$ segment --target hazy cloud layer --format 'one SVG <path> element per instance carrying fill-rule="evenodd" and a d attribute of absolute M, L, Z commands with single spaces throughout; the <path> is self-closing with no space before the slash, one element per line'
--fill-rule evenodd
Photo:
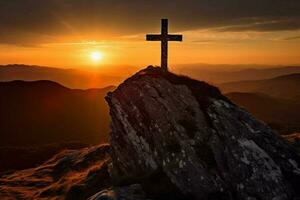
<path fill-rule="evenodd" d="M 129 1 L 119 0 L 0 0 L 0 43 L 26 44 L 37 43 L 41 41 L 52 40 L 61 35 L 72 35 L 84 38 L 85 34 L 91 34 L 107 36 L 113 35 L 117 36 L 141 33 L 151 31 L 158 30 L 159 18 L 166 17 L 170 19 L 173 31 L 183 31 L 197 29 L 206 29 L 211 28 L 217 31 L 271 31 L 294 30 L 300 29 L 300 0 L 172 0 L 133 0 Z"/>
<path fill-rule="evenodd" d="M 300 35 L 298 36 L 296 36 L 284 38 L 284 40 L 300 40 Z"/>

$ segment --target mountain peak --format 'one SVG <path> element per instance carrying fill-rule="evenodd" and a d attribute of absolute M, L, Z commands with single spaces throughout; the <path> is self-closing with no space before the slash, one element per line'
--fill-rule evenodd
<path fill-rule="evenodd" d="M 193 199 L 231 199 L 234 195 L 239 199 L 249 199 L 254 197 L 261 199 L 272 199 L 276 198 L 289 199 L 298 193 L 297 187 L 300 183 L 300 156 L 268 127 L 253 117 L 250 113 L 230 102 L 217 88 L 206 83 L 163 71 L 159 68 L 151 66 L 139 72 L 125 81 L 113 92 L 108 94 L 106 99 L 110 107 L 110 112 L 112 120 L 110 138 L 113 165 L 112 176 L 117 184 L 142 184 L 147 193 L 172 199 L 178 199 L 179 197 Z"/>

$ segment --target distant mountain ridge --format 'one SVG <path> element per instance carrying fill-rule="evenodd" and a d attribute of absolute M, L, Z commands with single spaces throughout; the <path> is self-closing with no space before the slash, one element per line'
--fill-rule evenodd
<path fill-rule="evenodd" d="M 280 98 L 293 99 L 297 100 L 300 96 L 300 73 L 292 73 L 294 74 L 284 75 L 269 79 L 260 80 L 252 81 L 254 80 L 242 81 L 232 82 L 221 84 L 219 86 L 225 94 L 226 93 L 235 92 L 258 93 L 264 93 L 274 97 Z"/>
<path fill-rule="evenodd" d="M 66 69 L 31 65 L 25 65 L 14 64 L 10 65 L 0 65 L 0 81 L 25 80 L 29 81 L 40 80 L 51 80 L 59 83 L 71 88 L 79 88 L 83 89 L 94 88 L 102 88 L 108 85 L 116 85 L 123 81 L 128 76 L 135 72 L 139 68 L 132 66 L 101 66 L 98 70 L 91 72 L 92 71 L 73 69 Z M 256 65 L 221 65 L 199 64 L 188 64 L 186 65 L 178 65 L 170 66 L 171 71 L 189 76 L 197 79 L 202 80 L 215 84 L 219 84 L 227 82 L 249 80 L 269 79 L 278 76 L 295 73 L 300 73 L 300 66 L 276 66 L 276 67 Z"/>
<path fill-rule="evenodd" d="M 299 81 L 300 79 L 300 73 L 294 73 L 292 74 L 284 75 L 273 78 L 275 80 L 294 80 Z"/>
<path fill-rule="evenodd" d="M 29 89 L 46 89 L 61 90 L 65 91 L 69 90 L 69 89 L 62 85 L 53 81 L 47 80 L 28 81 L 18 80 L 14 80 L 12 81 L 4 82 L 0 82 L 0 86 L 2 91 L 6 89 L 17 89 L 21 90 L 26 88 Z"/>
<path fill-rule="evenodd" d="M 189 65 L 178 65 L 178 70 L 176 70 L 177 73 L 189 75 L 189 76 L 200 80 L 204 80 L 216 84 L 220 84 L 229 82 L 249 80 L 257 80 L 274 78 L 274 77 L 291 74 L 296 73 L 300 73 L 300 66 L 272 66 L 250 65 L 220 65 L 198 64 L 193 64 Z"/>
<path fill-rule="evenodd" d="M 107 74 L 107 75 L 102 74 L 98 72 L 96 73 L 91 72 L 82 70 L 74 69 L 66 69 L 60 68 L 39 66 L 33 65 L 0 65 L 0 81 L 4 82 L 16 80 L 32 81 L 43 80 L 50 80 L 61 84 L 70 88 L 78 88 L 82 89 L 95 88 L 101 88 L 106 87 L 110 85 L 113 85 L 121 80 L 121 77 L 116 76 Z"/>
<path fill-rule="evenodd" d="M 63 85 L 53 81 L 49 80 L 44 80 L 30 81 L 16 80 L 12 80 L 14 81 L 2 82 L 0 80 L 0 87 L 2 87 L 1 90 L 4 90 L 5 88 L 10 89 L 22 89 L 26 88 L 31 89 L 45 89 L 49 90 L 49 89 L 53 90 L 62 91 L 71 91 L 69 90 L 76 91 L 90 91 L 98 92 L 102 90 L 105 91 L 109 91 L 114 89 L 116 87 L 112 86 L 108 86 L 103 88 L 93 88 L 82 90 L 84 89 L 71 89 L 64 86 Z"/>

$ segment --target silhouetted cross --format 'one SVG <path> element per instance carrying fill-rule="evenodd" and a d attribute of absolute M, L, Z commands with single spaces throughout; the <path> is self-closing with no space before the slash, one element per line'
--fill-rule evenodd
<path fill-rule="evenodd" d="M 168 32 L 168 19 L 161 19 L 161 33 L 160 35 L 154 34 L 147 34 L 146 36 L 146 40 L 149 41 L 161 41 L 161 67 L 164 69 L 162 70 L 168 71 L 168 41 L 182 41 L 182 35 L 169 35 Z"/>

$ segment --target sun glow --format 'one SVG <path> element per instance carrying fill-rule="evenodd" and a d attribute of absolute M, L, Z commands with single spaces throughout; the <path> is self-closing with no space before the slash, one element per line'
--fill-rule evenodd
<path fill-rule="evenodd" d="M 101 61 L 103 58 L 103 53 L 98 51 L 93 51 L 95 52 L 91 52 L 90 57 L 92 61 L 97 62 Z"/>

